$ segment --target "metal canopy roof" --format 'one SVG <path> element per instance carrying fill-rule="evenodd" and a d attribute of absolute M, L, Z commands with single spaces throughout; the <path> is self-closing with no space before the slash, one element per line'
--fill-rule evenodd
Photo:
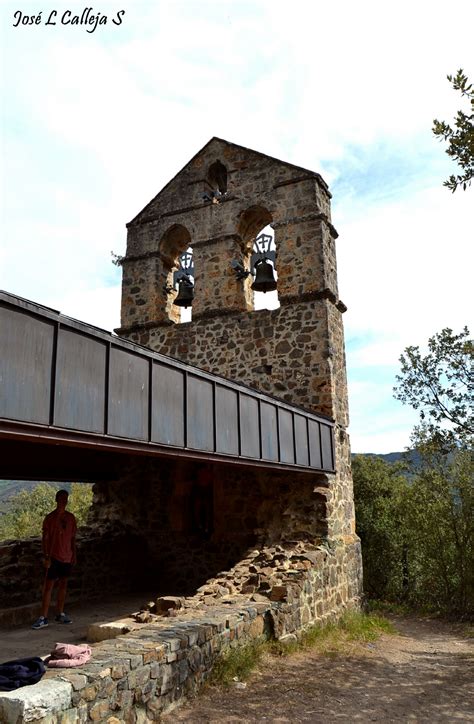
<path fill-rule="evenodd" d="M 18 457 L 18 442 L 78 447 L 98 450 L 192 458 L 290 470 L 334 472 L 333 421 L 219 376 L 211 374 L 63 315 L 56 311 L 0 290 L 0 476 L 12 476 L 16 461 L 1 454 L 10 440 Z M 18 460 L 18 478 L 21 466 Z"/>

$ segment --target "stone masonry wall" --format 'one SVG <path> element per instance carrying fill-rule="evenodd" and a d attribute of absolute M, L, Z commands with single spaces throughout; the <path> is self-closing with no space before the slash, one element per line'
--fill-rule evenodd
<path fill-rule="evenodd" d="M 241 379 L 254 388 L 335 418 L 336 475 L 331 477 L 329 488 L 330 502 L 328 512 L 329 536 L 355 536 L 355 529 L 349 440 L 346 430 L 348 415 L 344 344 L 340 313 L 329 299 L 314 300 L 284 305 L 277 309 L 201 318 L 189 323 L 172 325 L 168 323 L 130 334 L 133 340 L 159 350 L 163 353 L 232 379 Z"/>
<path fill-rule="evenodd" d="M 119 333 L 162 353 L 251 386 L 335 419 L 335 476 L 328 476 L 325 503 L 327 538 L 337 545 L 358 545 L 355 527 L 348 427 L 349 422 L 344 339 L 342 315 L 346 308 L 338 297 L 336 247 L 337 233 L 331 223 L 330 194 L 320 175 L 239 146 L 213 138 L 128 225 L 127 253 L 123 263 L 122 323 Z M 274 228 L 280 309 L 254 311 L 250 280 L 238 281 L 229 263 L 235 258 L 247 265 L 253 239 L 267 223 Z M 192 245 L 195 268 L 195 293 L 192 322 L 179 324 L 170 313 L 170 299 L 164 287 L 179 253 Z M 209 170 L 218 161 L 227 174 L 225 193 L 214 203 L 203 202 L 202 195 L 214 182 Z"/>
<path fill-rule="evenodd" d="M 177 358 L 213 373 L 244 382 L 254 388 L 334 418 L 344 427 L 348 425 L 347 398 L 347 386 L 344 372 L 345 366 L 343 338 L 335 316 L 340 314 L 328 299 L 316 299 L 283 305 L 278 309 L 219 315 L 198 318 L 189 323 L 177 324 L 164 323 L 153 328 L 130 333 L 130 339 L 172 357 Z"/>
<path fill-rule="evenodd" d="M 296 638 L 302 629 L 316 621 L 320 623 L 337 617 L 341 609 L 358 605 L 358 574 L 348 579 L 347 570 L 357 571 L 358 547 L 343 546 L 335 549 L 298 542 L 249 551 L 238 565 L 207 584 L 194 596 L 174 601 L 164 616 L 152 616 L 152 622 L 136 627 L 128 633 L 92 646 L 92 660 L 75 670 L 49 671 L 37 685 L 0 695 L 0 720 L 8 724 L 25 724 L 30 721 L 39 724 L 68 724 L 93 721 L 111 724 L 144 724 L 158 720 L 160 714 L 171 709 L 199 689 L 207 679 L 217 658 L 229 648 L 257 640 L 275 638 L 283 641 Z M 273 576 L 273 584 L 265 595 L 250 592 L 231 594 L 228 585 L 248 576 L 253 580 L 246 588 L 256 588 L 256 578 Z"/>
<path fill-rule="evenodd" d="M 320 476 L 319 486 L 315 488 L 315 475 L 280 473 L 263 469 L 253 469 L 227 465 L 208 465 L 185 462 L 176 463 L 169 461 L 165 464 L 149 459 L 130 464 L 118 481 L 96 484 L 91 522 L 96 530 L 106 530 L 118 524 L 123 525 L 143 540 L 147 559 L 146 585 L 149 589 L 170 594 L 189 595 L 218 572 L 229 568 L 243 558 L 249 547 L 261 547 L 275 544 L 283 539 L 302 540 L 306 538 L 321 541 L 326 538 L 326 498 L 328 493 L 325 476 Z"/>
<path fill-rule="evenodd" d="M 276 237 L 279 298 L 283 301 L 326 290 L 337 300 L 337 278 L 334 240 L 337 234 L 332 226 L 330 216 L 330 196 L 323 179 L 317 174 L 219 140 L 214 138 L 158 195 L 128 226 L 127 254 L 123 262 L 122 333 L 127 335 L 136 327 L 150 326 L 170 319 L 169 298 L 165 290 L 171 269 L 176 267 L 176 257 L 190 245 L 194 252 L 196 291 L 193 313 L 194 317 L 214 311 L 245 311 L 250 304 L 242 282 L 238 282 L 229 263 L 234 259 L 247 258 L 255 236 L 268 223 L 272 224 Z M 228 179 L 227 193 L 218 204 L 202 202 L 202 193 L 209 190 L 206 171 L 218 157 L 227 167 Z"/>
<path fill-rule="evenodd" d="M 140 590 L 146 577 L 146 558 L 145 541 L 132 530 L 122 526 L 99 531 L 84 527 L 79 529 L 77 540 L 78 562 L 74 569 L 68 588 L 68 603 L 75 602 L 104 595 L 104 590 L 116 593 Z M 30 622 L 39 612 L 44 575 L 43 560 L 40 537 L 21 540 L 10 540 L 0 543 L 0 629 Z"/>

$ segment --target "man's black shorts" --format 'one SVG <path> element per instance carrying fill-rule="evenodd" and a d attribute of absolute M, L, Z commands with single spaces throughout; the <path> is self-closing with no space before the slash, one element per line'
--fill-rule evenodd
<path fill-rule="evenodd" d="M 51 580 L 55 580 L 69 577 L 71 572 L 71 563 L 67 563 L 59 561 L 53 558 L 51 560 L 51 564 L 47 571 L 47 579 Z"/>

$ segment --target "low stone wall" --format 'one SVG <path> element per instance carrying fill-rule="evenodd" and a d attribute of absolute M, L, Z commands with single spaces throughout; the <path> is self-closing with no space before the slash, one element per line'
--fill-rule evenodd
<path fill-rule="evenodd" d="M 31 538 L 23 540 L 7 540 L 0 544 L 0 609 L 17 607 L 32 603 L 32 589 L 41 590 L 41 584 L 44 573 L 41 564 L 41 542 L 39 538 Z"/>
<path fill-rule="evenodd" d="M 49 671 L 37 685 L 0 695 L 0 720 L 6 724 L 21 724 L 28 722 L 59 724 L 96 721 L 112 724 L 156 721 L 160 713 L 171 708 L 186 697 L 197 691 L 209 675 L 216 657 L 224 649 L 264 635 L 265 615 L 270 605 L 245 604 L 238 608 L 214 610 L 196 620 L 186 616 L 163 623 L 154 623 L 113 640 L 94 645 L 92 661 L 80 668 L 56 673 Z"/>
<path fill-rule="evenodd" d="M 360 547 L 356 540 L 334 548 L 290 542 L 271 548 L 251 551 L 237 566 L 205 584 L 194 596 L 182 599 L 182 608 L 168 610 L 168 616 L 152 616 L 153 620 L 122 636 L 93 645 L 93 658 L 86 666 L 60 673 L 49 671 L 37 685 L 0 695 L 0 721 L 10 724 L 33 722 L 45 724 L 64 724 L 95 721 L 110 724 L 131 724 L 157 721 L 160 714 L 172 708 L 197 692 L 207 679 L 218 656 L 225 650 L 263 637 L 283 639 L 296 636 L 309 625 L 338 617 L 345 609 L 359 606 Z M 247 593 L 230 592 L 239 588 Z"/>
<path fill-rule="evenodd" d="M 120 530 L 95 532 L 91 529 L 84 528 L 78 535 L 78 564 L 74 569 L 69 585 L 68 602 L 94 598 L 97 595 L 103 595 L 104 590 L 113 591 L 119 593 L 141 589 L 147 585 L 146 562 L 147 558 L 146 541 L 126 529 Z M 39 609 L 45 571 L 42 564 L 41 540 L 37 537 L 23 540 L 10 540 L 0 543 L 0 628 L 20 624 L 31 619 Z"/>

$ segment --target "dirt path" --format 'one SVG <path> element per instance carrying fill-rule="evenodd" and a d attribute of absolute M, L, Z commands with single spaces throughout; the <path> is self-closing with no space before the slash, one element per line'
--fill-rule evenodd
<path fill-rule="evenodd" d="M 180 721 L 194 723 L 267 722 L 278 723 L 311 722 L 315 723 L 350 722 L 474 722 L 474 639 L 464 639 L 458 628 L 433 620 L 393 617 L 398 632 L 396 636 L 383 635 L 376 643 L 362 645 L 351 655 L 331 658 L 305 652 L 284 658 L 268 657 L 260 671 L 255 673 L 245 686 L 239 684 L 226 690 L 210 689 L 188 706 L 176 710 L 161 719 L 169 724 Z"/>

